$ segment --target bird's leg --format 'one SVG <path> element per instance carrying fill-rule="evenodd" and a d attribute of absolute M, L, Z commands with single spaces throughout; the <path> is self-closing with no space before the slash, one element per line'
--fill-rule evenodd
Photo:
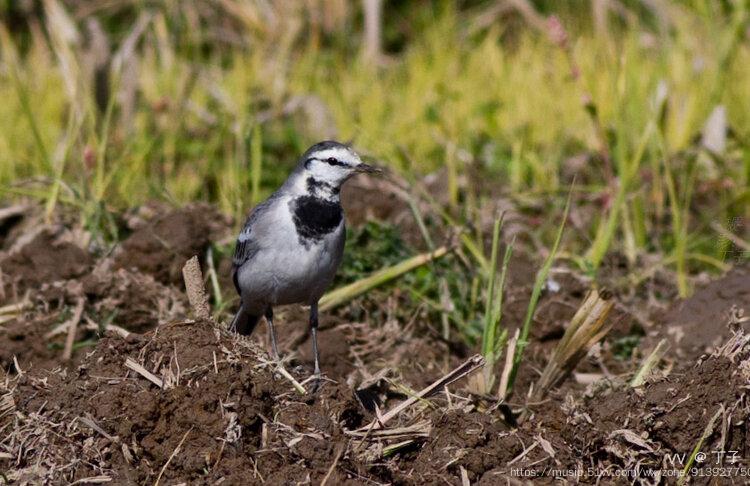
<path fill-rule="evenodd" d="M 271 306 L 268 306 L 265 312 L 265 316 L 268 326 L 271 341 L 272 349 L 272 358 L 276 361 L 280 361 L 280 356 L 278 351 L 275 331 L 273 323 L 273 311 Z"/>
<path fill-rule="evenodd" d="M 310 316 L 310 325 L 312 344 L 314 359 L 314 369 L 315 387 L 317 390 L 320 380 L 321 374 L 319 362 L 319 354 L 317 340 L 318 316 L 318 303 L 316 302 L 311 305 Z"/>

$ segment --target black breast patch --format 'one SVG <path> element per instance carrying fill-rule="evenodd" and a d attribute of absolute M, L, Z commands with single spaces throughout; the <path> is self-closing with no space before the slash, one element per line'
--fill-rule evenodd
<path fill-rule="evenodd" d="M 340 203 L 326 200 L 308 195 L 295 198 L 290 204 L 294 224 L 301 243 L 304 245 L 310 240 L 317 241 L 333 231 L 338 227 L 343 218 L 343 212 Z"/>

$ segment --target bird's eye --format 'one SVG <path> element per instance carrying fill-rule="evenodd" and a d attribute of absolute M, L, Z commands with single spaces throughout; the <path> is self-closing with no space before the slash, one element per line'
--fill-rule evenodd
<path fill-rule="evenodd" d="M 332 165 L 336 165 L 338 164 L 338 160 L 337 159 L 333 157 L 330 157 L 326 160 L 328 164 Z"/>

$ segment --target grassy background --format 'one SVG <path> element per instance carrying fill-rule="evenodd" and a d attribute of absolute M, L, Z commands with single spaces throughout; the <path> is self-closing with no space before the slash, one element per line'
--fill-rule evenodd
<path fill-rule="evenodd" d="M 179 203 L 207 199 L 237 217 L 276 188 L 308 145 L 329 136 L 348 141 L 410 180 L 439 169 L 448 171 L 449 211 L 458 222 L 471 221 L 464 200 L 485 201 L 501 193 L 518 201 L 543 200 L 552 211 L 543 241 L 550 246 L 575 172 L 578 176 L 573 200 L 593 203 L 597 209 L 562 253 L 593 274 L 609 251 L 623 253 L 633 265 L 642 254 L 656 254 L 676 273 L 679 292 L 688 295 L 690 272 L 724 268 L 727 260 L 748 258 L 717 233 L 716 225 L 744 235 L 750 218 L 750 51 L 747 1 L 553 1 L 385 2 L 380 53 L 364 42 L 361 4 L 339 0 L 262 2 L 231 0 L 190 4 L 170 0 L 97 2 L 48 0 L 2 3 L 3 24 L 0 30 L 0 183 L 5 199 L 28 196 L 44 201 L 50 213 L 60 203 L 79 207 L 86 227 L 103 230 L 106 211 L 126 208 L 156 197 Z M 459 182 L 470 169 L 479 173 L 493 190 L 480 191 Z"/>

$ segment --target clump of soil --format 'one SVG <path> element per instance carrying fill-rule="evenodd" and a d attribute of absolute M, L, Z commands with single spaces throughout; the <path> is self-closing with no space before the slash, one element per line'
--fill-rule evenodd
<path fill-rule="evenodd" d="M 601 393 L 577 406 L 571 412 L 563 436 L 580 456 L 595 458 L 597 470 L 614 469 L 639 470 L 641 478 L 645 480 L 670 467 L 680 469 L 688 463 L 690 455 L 705 433 L 705 440 L 699 449 L 703 455 L 694 465 L 697 469 L 725 467 L 747 467 L 750 461 L 747 455 L 747 420 L 750 416 L 750 406 L 745 396 L 750 377 L 750 336 L 741 333 L 733 336 L 713 355 L 696 364 L 687 363 L 671 373 L 667 378 L 656 379 L 641 387 Z M 725 479 L 735 484 L 744 482 L 739 475 L 727 475 Z M 701 478 L 707 483 L 710 479 L 710 474 Z"/>
<path fill-rule="evenodd" d="M 180 285 L 182 281 L 182 267 L 186 260 L 197 254 L 203 263 L 210 242 L 223 238 L 231 226 L 231 222 L 217 211 L 215 207 L 204 204 L 194 204 L 166 211 L 161 210 L 155 211 L 151 208 L 145 208 L 131 224 L 135 227 L 133 233 L 123 241 L 122 246 L 115 256 L 115 267 L 133 269 L 152 275 L 156 280 L 164 284 Z"/>
<path fill-rule="evenodd" d="M 49 369 L 62 365 L 61 358 L 65 337 L 63 333 L 48 338 L 47 333 L 57 325 L 63 323 L 60 313 L 49 313 L 15 320 L 5 324 L 0 331 L 0 338 L 2 342 L 0 349 L 0 365 L 3 370 L 11 370 L 18 371 L 17 367 L 24 371 L 43 369 Z M 87 348 L 79 348 L 82 352 Z"/>
<path fill-rule="evenodd" d="M 212 483 L 222 478 L 230 484 L 253 484 L 263 479 L 270 483 L 303 481 L 310 476 L 320 482 L 330 464 L 336 440 L 344 440 L 342 426 L 358 426 L 362 418 L 352 393 L 343 385 L 327 385 L 317 396 L 300 396 L 283 377 L 273 375 L 271 366 L 253 343 L 214 327 L 209 321 L 169 323 L 143 336 L 105 337 L 76 370 L 48 372 L 38 376 L 21 375 L 12 386 L 15 416 L 3 419 L 13 421 L 13 431 L 2 443 L 2 450 L 21 450 L 21 458 L 11 469 L 11 479 L 19 483 L 44 481 L 69 482 L 103 474 L 119 482 L 152 483 L 158 478 L 170 485 L 181 481 Z M 127 358 L 133 359 L 148 371 L 138 374 L 124 365 Z M 143 377 L 149 371 L 159 378 L 161 387 Z"/>
<path fill-rule="evenodd" d="M 147 331 L 160 323 L 186 316 L 186 298 L 182 289 L 181 266 L 193 251 L 204 257 L 208 245 L 226 233 L 230 223 L 215 209 L 206 205 L 193 205 L 178 209 L 150 206 L 128 219 L 133 232 L 116 258 L 90 244 L 91 235 L 80 229 L 71 229 L 65 224 L 46 225 L 41 223 L 39 212 L 27 209 L 6 214 L 2 222 L 3 250 L 0 254 L 0 302 L 14 305 L 16 309 L 3 316 L 0 327 L 0 366 L 7 370 L 20 366 L 21 370 L 51 368 L 63 364 L 61 357 L 69 320 L 79 300 L 84 302 L 83 312 L 77 326 L 72 363 L 76 363 L 95 343 L 98 334 L 111 327 L 122 333 Z M 141 262 L 147 271 L 139 269 L 130 262 Z"/>
<path fill-rule="evenodd" d="M 74 242 L 71 233 L 61 226 L 42 226 L 36 231 L 25 235 L 4 255 L 0 255 L 0 266 L 3 276 L 3 285 L 6 295 L 22 295 L 25 290 L 32 288 L 38 288 L 45 284 L 76 278 L 86 274 L 92 268 L 93 258 L 89 253 Z"/>
<path fill-rule="evenodd" d="M 733 268 L 725 277 L 710 282 L 695 292 L 690 298 L 674 303 L 669 310 L 656 318 L 665 323 L 654 331 L 656 339 L 667 338 L 679 358 L 693 360 L 710 351 L 729 337 L 731 329 L 725 326 L 734 308 L 739 309 L 743 307 L 746 313 L 750 313 L 750 264 Z M 743 328 L 746 332 L 750 332 L 750 321 L 744 321 Z"/>
<path fill-rule="evenodd" d="M 67 329 L 62 327 L 72 316 L 74 308 L 80 298 L 84 301 L 83 313 L 77 325 L 76 342 L 87 344 L 74 349 L 73 364 L 95 344 L 96 335 L 108 329 L 115 329 L 124 334 L 131 332 L 143 332 L 157 325 L 186 315 L 187 301 L 183 293 L 155 281 L 151 276 L 123 269 L 112 271 L 106 259 L 90 273 L 78 279 L 64 280 L 42 285 L 39 293 L 29 298 L 18 317 L 4 324 L 0 329 L 0 365 L 5 369 L 13 369 L 18 362 L 22 370 L 35 369 L 48 369 L 67 364 L 61 361 L 62 351 Z"/>
<path fill-rule="evenodd" d="M 158 325 L 185 315 L 187 308 L 187 300 L 184 294 L 175 288 L 161 284 L 150 275 L 124 269 L 112 270 L 103 264 L 81 280 L 83 293 L 91 304 L 90 308 L 97 322 L 105 321 L 124 328 L 132 332 L 142 333 Z"/>
<path fill-rule="evenodd" d="M 639 388 L 601 387 L 582 400 L 570 398 L 533 407 L 533 413 L 515 429 L 506 423 L 498 408 L 454 391 L 449 398 L 441 394 L 402 413 L 386 429 L 393 437 L 365 436 L 373 415 L 358 402 L 352 384 L 326 382 L 317 394 L 300 395 L 251 340 L 234 336 L 206 321 L 170 322 L 144 335 L 106 336 L 75 370 L 24 374 L 7 381 L 0 403 L 0 425 L 11 432 L 0 442 L 0 465 L 17 484 L 66 483 L 93 477 L 106 477 L 115 482 L 212 484 L 221 480 L 229 484 L 321 482 L 327 475 L 332 484 L 358 484 L 369 481 L 402 484 L 460 484 L 462 476 L 477 484 L 498 484 L 522 473 L 552 480 L 557 471 L 575 471 L 579 481 L 591 485 L 617 471 L 639 471 L 638 480 L 669 467 L 679 471 L 684 464 L 663 464 L 669 454 L 689 454 L 715 415 L 720 418 L 709 431 L 703 450 L 746 450 L 747 420 L 750 415 L 744 392 L 750 379 L 750 336 L 738 333 L 714 355 L 697 365 L 685 365 L 667 378 L 657 378 Z M 380 384 L 383 411 L 407 397 L 396 386 Z M 290 370 L 296 379 L 304 382 L 308 370 Z M 746 466 L 744 458 L 733 467 Z"/>

